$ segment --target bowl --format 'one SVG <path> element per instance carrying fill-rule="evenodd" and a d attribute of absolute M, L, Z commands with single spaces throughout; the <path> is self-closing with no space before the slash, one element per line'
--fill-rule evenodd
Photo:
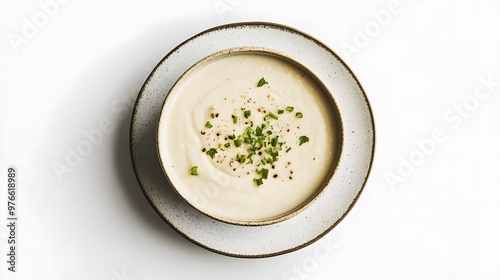
<path fill-rule="evenodd" d="M 169 183 L 176 193 L 190 205 L 205 215 L 222 222 L 244 226 L 263 226 L 284 221 L 300 214 L 319 197 L 332 178 L 342 151 L 343 141 L 342 121 L 332 92 L 304 65 L 291 56 L 276 50 L 251 46 L 228 49 L 214 53 L 197 62 L 180 77 L 167 94 L 159 114 L 157 126 L 157 150 L 160 164 Z"/>

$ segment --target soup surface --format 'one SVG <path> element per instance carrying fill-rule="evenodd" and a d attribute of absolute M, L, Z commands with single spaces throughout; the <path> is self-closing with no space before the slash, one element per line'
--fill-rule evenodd
<path fill-rule="evenodd" d="M 178 193 L 194 206 L 210 215 L 224 220 L 253 222 L 275 218 L 291 212 L 306 203 L 324 187 L 338 159 L 340 146 L 340 128 L 337 114 L 332 102 L 323 88 L 300 67 L 279 56 L 261 52 L 241 52 L 211 58 L 189 70 L 172 89 L 167 98 L 161 113 L 158 129 L 158 149 L 164 170 Z"/>

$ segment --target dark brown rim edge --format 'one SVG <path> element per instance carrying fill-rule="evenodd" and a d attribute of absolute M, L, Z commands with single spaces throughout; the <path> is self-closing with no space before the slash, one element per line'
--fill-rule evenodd
<path fill-rule="evenodd" d="M 203 248 L 218 254 L 239 258 L 262 258 L 273 257 L 293 252 L 306 247 L 316 242 L 336 227 L 350 212 L 358 200 L 366 185 L 372 169 L 374 158 L 376 141 L 375 128 L 375 124 L 371 107 L 364 89 L 359 80 L 348 65 L 332 50 L 319 40 L 310 35 L 299 30 L 285 25 L 268 22 L 254 21 L 256 22 L 238 22 L 216 26 L 205 30 L 185 40 L 179 44 L 160 60 L 146 79 L 142 86 L 136 99 L 132 113 L 129 137 L 129 144 L 130 154 L 135 176 L 143 193 L 147 200 L 160 217 L 173 229 L 182 236 L 193 243 Z M 301 36 L 308 40 L 312 41 L 330 53 L 342 63 L 352 76 L 361 90 L 370 115 L 372 128 L 372 135 L 373 143 L 371 149 L 371 157 L 368 169 L 363 183 L 358 193 L 344 214 L 330 227 L 321 234 L 307 242 L 292 248 L 273 253 L 256 255 L 239 255 L 211 248 L 189 237 L 166 219 L 152 202 L 138 176 L 136 164 L 132 150 L 132 129 L 139 101 L 142 97 L 145 87 L 160 65 L 182 46 L 188 42 L 207 33 L 219 30 L 238 27 L 242 26 L 261 26 L 284 30 Z"/>

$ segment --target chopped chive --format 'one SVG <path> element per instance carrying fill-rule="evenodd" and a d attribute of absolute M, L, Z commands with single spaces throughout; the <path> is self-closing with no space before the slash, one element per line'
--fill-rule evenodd
<path fill-rule="evenodd" d="M 295 107 L 289 106 L 287 106 L 286 109 L 286 111 L 291 112 L 293 112 L 294 108 Z"/>
<path fill-rule="evenodd" d="M 218 146 L 218 150 L 219 149 L 222 151 L 226 151 L 222 148 L 222 144 L 219 144 Z"/>
<path fill-rule="evenodd" d="M 212 119 L 215 118 L 215 114 L 213 113 L 210 114 L 210 115 Z"/>
<path fill-rule="evenodd" d="M 256 153 L 255 148 L 250 148 L 246 150 L 250 153 L 248 154 L 252 154 L 252 155 Z"/>
<path fill-rule="evenodd" d="M 249 144 L 253 144 L 253 138 L 249 137 L 248 137 L 244 139 L 244 143 Z"/>
<path fill-rule="evenodd" d="M 193 166 L 191 169 L 191 175 L 198 175 L 198 166 Z"/>
<path fill-rule="evenodd" d="M 248 158 L 249 162 L 253 164 L 255 156 L 254 154 L 250 155 Z"/>
<path fill-rule="evenodd" d="M 258 82 L 257 87 L 260 87 L 264 85 L 264 84 L 268 84 L 268 83 L 264 78 L 263 76 Z"/>
<path fill-rule="evenodd" d="M 257 179 L 255 179 L 257 186 L 259 186 L 263 184 L 263 179 L 261 178 Z"/>
<path fill-rule="evenodd" d="M 278 120 L 278 115 L 277 117 L 274 113 L 270 112 L 268 116 L 276 120 Z"/>
<path fill-rule="evenodd" d="M 224 147 L 228 148 L 232 145 L 230 143 L 226 143 L 225 145 L 224 143 Z"/>
<path fill-rule="evenodd" d="M 242 144 L 242 143 L 241 139 L 236 139 L 235 138 L 234 143 L 236 147 L 240 147 Z"/>
<path fill-rule="evenodd" d="M 309 142 L 309 138 L 306 136 L 300 136 L 299 139 L 299 146 L 307 142 Z"/>
<path fill-rule="evenodd" d="M 247 119 L 251 114 L 251 110 L 245 110 L 244 113 L 244 115 Z"/>
<path fill-rule="evenodd" d="M 229 134 L 228 139 L 233 140 L 236 138 L 234 134 L 231 135 L 230 136 Z"/>
<path fill-rule="evenodd" d="M 255 135 L 258 136 L 262 136 L 262 129 L 259 125 L 257 128 L 256 126 Z"/>
<path fill-rule="evenodd" d="M 271 139 L 271 146 L 276 147 L 278 143 L 278 137 L 275 137 Z"/>
<path fill-rule="evenodd" d="M 269 129 L 267 132 L 268 135 L 271 135 L 272 133 L 271 129 L 270 131 Z"/>
<path fill-rule="evenodd" d="M 236 124 L 238 121 L 238 117 L 233 115 L 232 117 L 233 121 L 233 124 Z"/>
<path fill-rule="evenodd" d="M 257 169 L 255 170 L 258 175 L 260 175 L 262 173 L 261 170 Z"/>
<path fill-rule="evenodd" d="M 288 149 L 287 147 L 286 153 L 288 153 L 292 148 L 290 146 Z"/>
<path fill-rule="evenodd" d="M 250 137 L 253 133 L 254 132 L 252 128 L 251 127 L 247 127 L 244 131 L 242 135 L 242 137 Z"/>
<path fill-rule="evenodd" d="M 278 114 L 283 114 L 284 112 L 284 110 L 280 109 L 278 110 Z"/>
<path fill-rule="evenodd" d="M 205 125 L 207 128 L 212 128 L 213 126 L 210 122 L 209 120 Z"/>
<path fill-rule="evenodd" d="M 211 148 L 207 151 L 206 152 L 207 156 L 208 155 L 213 159 L 216 153 L 217 153 L 217 149 L 213 148 Z"/>
<path fill-rule="evenodd" d="M 263 165 L 267 164 L 267 160 L 263 158 L 261 161 L 261 162 Z"/>
<path fill-rule="evenodd" d="M 264 168 L 262 170 L 262 178 L 264 179 L 268 179 L 269 170 L 270 169 Z"/>
<path fill-rule="evenodd" d="M 303 114 L 301 112 L 297 112 L 296 115 L 296 117 L 300 119 L 301 118 L 303 118 Z"/>
<path fill-rule="evenodd" d="M 278 142 L 277 144 L 278 150 L 282 151 L 280 150 L 282 150 L 282 145 L 283 147 L 284 142 Z"/>
<path fill-rule="evenodd" d="M 246 156 L 241 154 L 237 154 L 237 159 L 240 163 L 244 163 L 246 159 Z"/>

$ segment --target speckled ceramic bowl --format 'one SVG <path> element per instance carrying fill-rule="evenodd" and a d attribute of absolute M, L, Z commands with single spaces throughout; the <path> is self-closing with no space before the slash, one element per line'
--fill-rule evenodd
<path fill-rule="evenodd" d="M 348 214 L 358 199 L 368 179 L 374 155 L 375 143 L 375 127 L 370 105 L 361 84 L 351 70 L 337 54 L 318 40 L 296 29 L 278 24 L 259 22 L 247 22 L 219 26 L 204 31 L 186 40 L 167 54 L 159 63 L 145 82 L 136 101 L 132 116 L 130 135 L 130 144 L 133 167 L 140 186 L 149 202 L 164 221 L 180 234 L 194 243 L 207 249 L 224 255 L 249 258 L 268 257 L 283 254 L 303 248 L 325 236 Z M 297 215 L 281 222 L 262 226 L 243 226 L 226 223 L 203 214 L 180 197 L 169 184 L 160 164 L 156 147 L 157 131 L 156 125 L 164 101 L 168 93 L 177 80 L 190 68 L 205 57 L 223 50 L 248 46 L 261 47 L 280 51 L 300 62 L 318 77 L 329 91 L 333 93 L 343 125 L 343 140 L 342 155 L 339 160 L 334 175 L 317 200 Z"/>
<path fill-rule="evenodd" d="M 296 216 L 316 201 L 325 187 L 329 185 L 335 172 L 342 148 L 342 123 L 332 92 L 328 90 L 316 75 L 291 56 L 273 49 L 258 47 L 239 47 L 220 51 L 202 59 L 186 71 L 169 91 L 159 115 L 157 146 L 161 166 L 171 186 L 185 201 L 205 215 L 222 222 L 245 226 L 261 226 L 281 222 Z M 213 140 L 225 142 L 228 146 L 214 149 L 220 153 L 233 154 L 233 158 L 217 155 L 222 161 L 214 164 L 215 160 L 209 158 L 202 150 L 209 147 L 198 146 L 200 138 L 214 130 L 222 130 L 216 127 L 210 128 L 203 127 L 207 119 L 213 122 L 223 122 L 227 128 L 234 126 L 230 116 L 241 114 L 240 106 L 236 106 L 226 117 L 209 118 L 210 106 L 232 107 L 231 103 L 220 98 L 214 103 L 189 111 L 189 105 L 195 106 L 208 98 L 208 94 L 217 96 L 223 91 L 227 91 L 224 96 L 235 98 L 240 102 L 243 97 L 233 93 L 245 90 L 250 91 L 247 98 L 261 99 L 261 103 L 240 105 L 253 108 L 253 116 L 243 117 L 238 131 L 242 131 L 246 128 L 256 129 L 261 124 L 263 116 L 257 116 L 257 107 L 262 108 L 270 102 L 268 97 L 278 98 L 283 109 L 299 96 L 299 102 L 292 103 L 303 112 L 307 102 L 309 111 L 305 112 L 306 117 L 299 119 L 290 112 L 279 114 L 275 108 L 276 119 L 268 124 L 279 125 L 298 132 L 299 125 L 315 136 L 307 146 L 313 147 L 308 158 L 298 145 L 298 141 L 289 136 L 290 153 L 281 149 L 280 159 L 272 164 L 262 164 L 261 159 L 269 158 L 265 151 L 266 147 L 262 145 L 259 150 L 261 154 L 256 161 L 241 163 L 234 159 L 234 154 L 238 152 L 249 156 L 245 148 L 235 148 L 232 142 L 219 133 Z M 282 174 L 292 168 L 291 162 L 295 166 L 294 181 L 290 175 L 266 178 L 264 186 L 258 186 L 254 181 L 260 176 L 254 171 L 266 167 L 272 172 L 280 168 Z M 272 81 L 261 90 L 256 85 L 260 76 L 256 75 L 260 75 L 284 78 L 289 80 Z M 188 174 L 193 162 L 197 165 L 207 163 L 200 172 L 204 177 Z M 190 83 L 206 67 L 211 70 L 205 70 L 206 81 L 200 83 L 198 78 L 188 91 Z M 233 61 L 229 70 L 226 63 L 220 72 L 213 65 L 222 61 Z M 236 168 L 253 168 L 245 174 L 235 173 Z M 190 99 L 197 92 L 201 92 L 208 87 L 212 88 L 205 94 L 199 94 L 197 99 Z M 233 88 L 227 88 L 228 80 L 238 80 Z M 287 134 L 286 129 L 282 129 L 279 138 Z M 199 113 L 205 109 L 209 110 L 205 114 Z M 229 166 L 230 161 L 234 168 L 223 168 Z M 263 213 L 256 218 L 256 211 Z M 224 135 L 234 133 L 235 128 Z M 191 102 L 178 103 L 189 99 Z M 246 180 L 240 180 L 241 174 Z M 199 127 L 194 128 L 196 121 Z M 171 156 L 178 153 L 177 158 Z"/>

